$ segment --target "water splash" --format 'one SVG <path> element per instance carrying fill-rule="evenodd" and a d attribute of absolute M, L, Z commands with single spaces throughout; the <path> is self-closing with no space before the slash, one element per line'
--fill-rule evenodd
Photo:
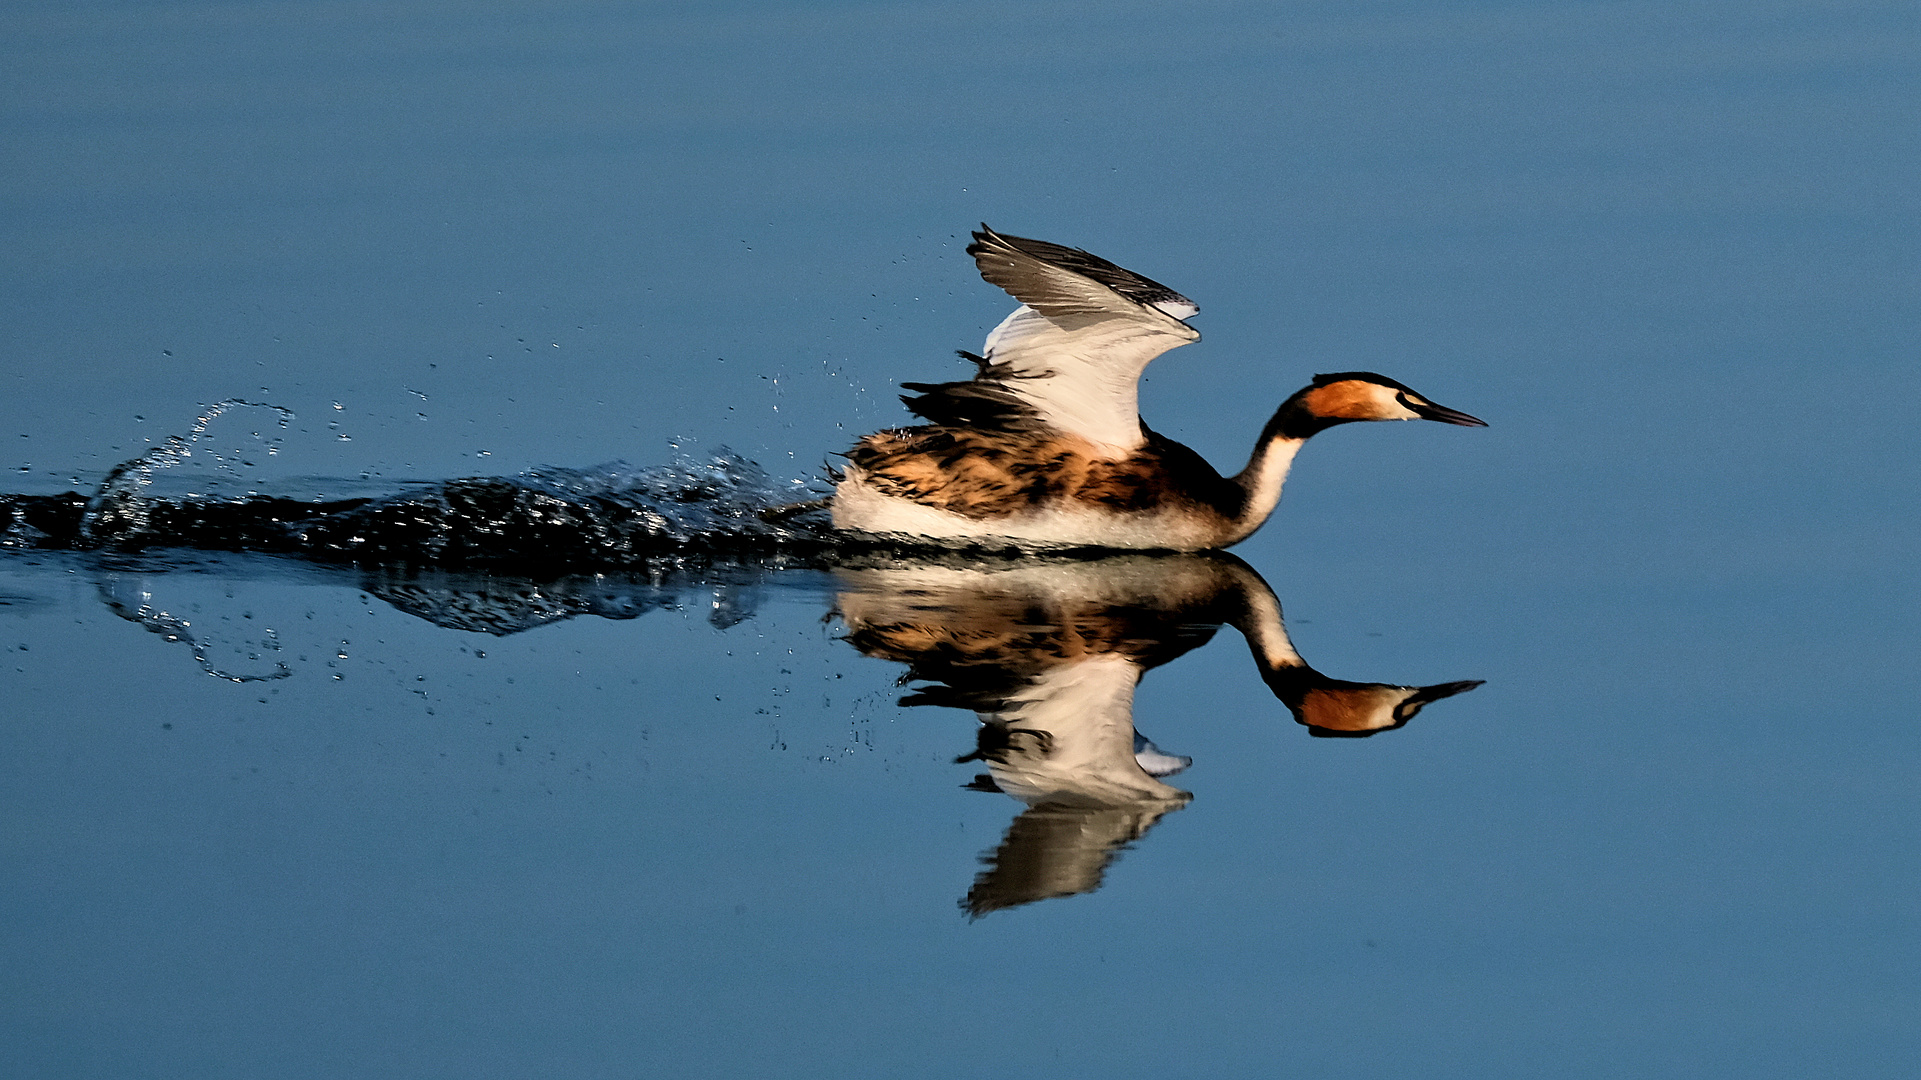
<path fill-rule="evenodd" d="M 724 448 L 642 468 L 618 460 L 582 469 L 548 466 L 515 475 L 390 484 L 381 493 L 346 494 L 336 482 L 306 478 L 299 484 L 262 485 L 250 478 L 243 491 L 210 491 L 197 471 L 191 491 L 172 491 L 157 478 L 191 458 L 211 458 L 214 470 L 238 481 L 257 448 L 222 453 L 209 433 L 220 416 L 241 409 L 269 409 L 284 430 L 295 414 L 278 406 L 233 397 L 206 409 L 188 430 L 113 468 L 92 495 L 29 496 L 0 494 L 0 548 L 128 551 L 173 548 L 289 554 L 320 561 L 555 571 L 643 566 L 664 556 L 701 561 L 744 557 L 790 559 L 823 555 L 846 541 L 835 536 L 825 509 L 828 490 L 823 479 L 777 481 L 757 464 Z M 250 434 L 277 453 L 279 440 L 271 430 Z M 221 489 L 227 480 L 215 476 L 210 487 Z M 324 498 L 322 486 L 344 497 Z"/>
<path fill-rule="evenodd" d="M 753 462 L 722 449 L 706 457 L 685 456 L 665 465 L 639 467 L 616 461 L 585 469 L 542 467 L 514 477 L 469 478 L 426 485 L 299 526 L 300 550 L 358 561 L 402 561 L 452 565 L 488 563 L 537 563 L 549 566 L 634 565 L 667 553 L 718 555 L 798 553 L 817 549 L 832 538 L 824 516 L 811 508 L 823 493 L 800 483 L 781 485 Z"/>
<path fill-rule="evenodd" d="M 667 464 L 637 468 L 619 460 L 581 471 L 548 466 L 522 474 L 526 486 L 569 499 L 601 499 L 654 516 L 663 538 L 682 544 L 720 536 L 779 535 L 762 515 L 794 499 L 792 492 L 784 493 L 759 465 L 723 447 L 707 458 L 683 456 Z"/>
<path fill-rule="evenodd" d="M 821 581 L 762 560 L 692 565 L 667 557 L 642 568 L 538 578 L 483 572 L 385 566 L 368 568 L 356 583 L 359 589 L 399 610 L 445 628 L 504 636 L 582 616 L 626 621 L 656 610 L 705 612 L 709 624 L 724 630 L 754 616 L 770 579 L 779 576 L 784 582 L 809 581 L 823 588 Z"/>
<path fill-rule="evenodd" d="M 171 468 L 193 456 L 195 448 L 216 418 L 239 408 L 265 409 L 277 414 L 279 429 L 285 430 L 296 414 L 285 407 L 233 398 L 220 401 L 201 414 L 184 435 L 172 435 L 151 450 L 112 469 L 87 504 L 78 528 L 81 541 L 95 545 L 142 533 L 150 525 L 152 502 L 145 494 L 160 470 Z M 215 451 L 210 454 L 219 469 L 237 476 L 233 458 Z M 265 439 L 267 454 L 276 454 L 281 440 L 276 436 Z"/>
<path fill-rule="evenodd" d="M 172 642 L 186 643 L 197 665 L 208 675 L 234 683 L 267 682 L 289 677 L 294 673 L 287 664 L 277 659 L 273 660 L 273 671 L 261 674 L 241 674 L 216 666 L 209 655 L 212 647 L 208 640 L 194 631 L 191 622 L 156 606 L 151 592 L 140 585 L 115 578 L 108 578 L 99 583 L 102 600 L 116 614 Z M 259 660 L 263 654 L 278 654 L 280 650 L 279 634 L 272 627 L 263 627 L 261 640 L 253 648 L 250 659 Z"/>

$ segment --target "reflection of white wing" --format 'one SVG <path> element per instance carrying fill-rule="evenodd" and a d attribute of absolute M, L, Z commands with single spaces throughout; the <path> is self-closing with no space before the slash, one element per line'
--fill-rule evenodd
<path fill-rule="evenodd" d="M 1042 899 L 1094 891 L 1119 848 L 1140 838 L 1163 815 L 1188 803 L 1189 794 L 1162 783 L 1146 767 L 1151 762 L 1183 767 L 1188 761 L 1161 756 L 1143 762 L 1137 748 L 1143 744 L 1132 725 L 1134 690 L 1142 669 L 1121 655 L 1104 654 L 1066 662 L 1036 674 L 1001 712 L 979 714 L 984 724 L 1004 729 L 1004 746 L 986 758 L 995 786 L 1030 805 L 1015 821 L 962 905 L 973 916 Z"/>
<path fill-rule="evenodd" d="M 1046 424 L 1109 448 L 1128 451 L 1143 443 L 1136 394 L 1139 375 L 1150 361 L 1170 349 L 1199 339 L 1199 333 L 1179 320 L 1198 312 L 1192 302 L 1161 285 L 1077 249 L 997 234 L 984 226 L 969 249 L 986 280 L 1005 289 L 1023 304 L 987 337 L 984 353 L 1003 385 L 1026 400 Z"/>
<path fill-rule="evenodd" d="M 1147 801 L 1186 801 L 1188 795 L 1161 782 L 1144 770 L 1135 753 L 1132 698 L 1142 669 L 1126 657 L 1107 653 L 1043 670 L 999 714 L 981 714 L 982 722 L 1005 725 L 1013 736 L 1007 752 L 988 762 L 998 788 L 1029 803 L 1089 807 L 1112 807 Z"/>
<path fill-rule="evenodd" d="M 1136 730 L 1134 741 L 1134 751 L 1136 760 L 1140 767 L 1151 776 L 1160 779 L 1180 773 L 1193 764 L 1192 756 L 1168 754 Z"/>
<path fill-rule="evenodd" d="M 1138 841 L 1165 814 L 1180 807 L 1182 803 L 1149 801 L 1113 808 L 1094 808 L 1048 804 L 1027 808 L 1012 823 L 1000 847 L 984 860 L 989 866 L 977 878 L 961 906 L 975 919 L 996 911 L 1038 901 L 1098 890 L 1105 870 L 1122 846 Z"/>

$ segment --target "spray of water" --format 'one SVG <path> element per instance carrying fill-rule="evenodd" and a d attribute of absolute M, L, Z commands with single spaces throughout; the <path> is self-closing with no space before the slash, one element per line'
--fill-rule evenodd
<path fill-rule="evenodd" d="M 151 505 L 145 494 L 158 471 L 176 466 L 192 456 L 213 421 L 232 410 L 243 408 L 264 409 L 276 414 L 278 429 L 285 430 L 296 414 L 281 406 L 232 398 L 218 402 L 200 415 L 184 435 L 173 435 L 147 453 L 118 465 L 108 473 L 96 493 L 90 498 L 79 528 L 82 540 L 92 544 L 139 533 L 148 526 Z M 219 468 L 232 472 L 232 462 L 225 456 L 211 452 Z M 268 454 L 277 452 L 279 437 L 266 439 Z"/>
<path fill-rule="evenodd" d="M 107 578 L 100 583 L 102 600 L 117 614 L 170 642 L 185 643 L 199 667 L 208 675 L 233 683 L 248 683 L 278 680 L 292 676 L 292 669 L 285 663 L 275 658 L 271 672 L 257 674 L 241 674 L 215 665 L 210 656 L 211 647 L 208 641 L 195 632 L 191 622 L 156 606 L 152 593 L 137 583 L 131 583 L 115 578 Z M 262 636 L 254 646 L 251 660 L 261 660 L 264 654 L 280 653 L 279 635 L 272 627 L 262 628 Z"/>

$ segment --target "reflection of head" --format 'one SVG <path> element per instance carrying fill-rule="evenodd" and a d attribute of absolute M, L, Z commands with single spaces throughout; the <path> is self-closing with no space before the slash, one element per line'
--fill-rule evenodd
<path fill-rule="evenodd" d="M 1321 737 L 1364 737 L 1403 726 L 1428 703 L 1476 688 L 1482 681 L 1460 681 L 1421 687 L 1355 683 L 1331 679 L 1305 666 L 1279 669 L 1265 673 L 1267 683 L 1299 723 L 1309 728 L 1310 734 Z"/>

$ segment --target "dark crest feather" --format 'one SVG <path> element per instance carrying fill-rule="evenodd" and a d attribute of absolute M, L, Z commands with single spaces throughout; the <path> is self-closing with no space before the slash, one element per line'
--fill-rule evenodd
<path fill-rule="evenodd" d="M 1385 376 L 1371 372 L 1358 371 L 1354 372 L 1323 373 L 1314 375 L 1311 387 L 1320 387 L 1339 382 L 1352 381 L 1366 382 L 1388 387 L 1402 392 L 1417 393 L 1404 384 Z"/>

